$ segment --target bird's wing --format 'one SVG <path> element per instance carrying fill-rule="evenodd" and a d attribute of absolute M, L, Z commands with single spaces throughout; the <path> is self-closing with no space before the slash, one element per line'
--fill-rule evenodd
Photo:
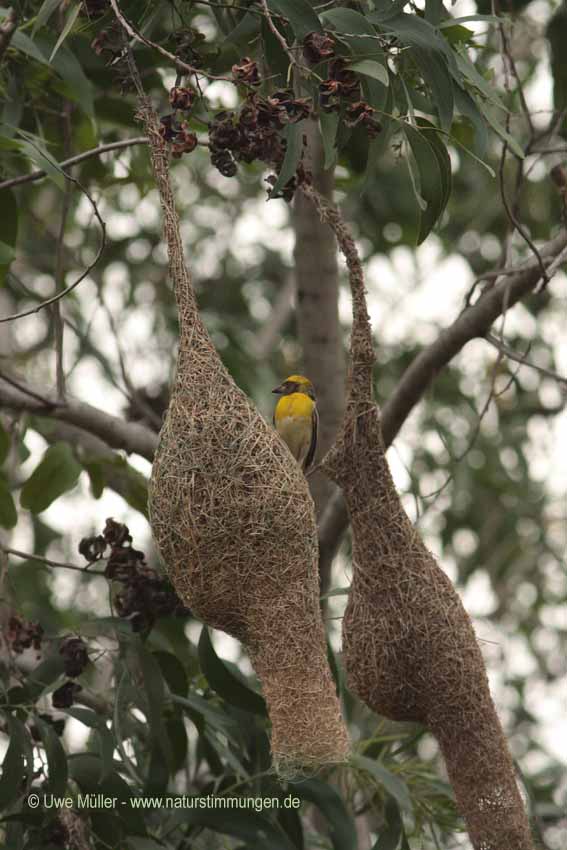
<path fill-rule="evenodd" d="M 310 446 L 303 465 L 305 471 L 310 467 L 314 459 L 317 443 L 318 429 L 319 415 L 315 405 L 312 412 L 312 429 Z"/>

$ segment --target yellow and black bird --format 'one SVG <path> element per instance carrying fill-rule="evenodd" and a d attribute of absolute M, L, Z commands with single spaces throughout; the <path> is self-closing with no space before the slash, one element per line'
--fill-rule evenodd
<path fill-rule="evenodd" d="M 274 412 L 273 422 L 277 431 L 289 448 L 292 454 L 305 472 L 312 463 L 316 452 L 318 425 L 318 417 L 314 387 L 307 377 L 299 375 L 291 375 L 271 392 L 281 396 L 276 405 Z"/>

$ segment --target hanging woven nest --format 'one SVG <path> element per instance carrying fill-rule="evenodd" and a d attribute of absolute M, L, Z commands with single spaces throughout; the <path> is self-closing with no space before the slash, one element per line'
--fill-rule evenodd
<path fill-rule="evenodd" d="M 349 687 L 374 711 L 396 721 L 412 721 L 425 724 L 439 741 L 459 808 L 466 822 L 475 850 L 534 850 L 524 805 L 516 783 L 514 767 L 489 690 L 484 663 L 471 622 L 450 580 L 438 565 L 407 516 L 395 488 L 386 459 L 378 409 L 373 400 L 372 373 L 374 357 L 370 325 L 366 307 L 363 272 L 354 242 L 336 210 L 307 185 L 304 190 L 334 231 L 347 262 L 353 299 L 353 323 L 348 398 L 341 436 L 323 462 L 326 473 L 342 488 L 351 523 L 353 546 L 353 579 L 343 625 L 343 655 Z"/>
<path fill-rule="evenodd" d="M 328 667 L 325 635 L 319 604 L 317 534 L 313 504 L 304 476 L 279 437 L 263 419 L 225 369 L 200 318 L 190 277 L 185 265 L 169 178 L 166 148 L 149 102 L 142 99 L 140 112 L 150 143 L 152 162 L 164 213 L 164 232 L 168 246 L 170 275 L 174 284 L 180 319 L 180 338 L 175 379 L 152 470 L 149 498 L 150 522 L 156 543 L 179 597 L 206 623 L 245 642 L 263 688 L 272 725 L 272 754 L 277 771 L 285 776 L 345 760 L 349 747 L 332 676 Z"/>

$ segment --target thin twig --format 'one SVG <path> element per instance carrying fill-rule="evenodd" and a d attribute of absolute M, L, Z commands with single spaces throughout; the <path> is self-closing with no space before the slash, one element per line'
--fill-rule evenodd
<path fill-rule="evenodd" d="M 129 36 L 136 41 L 143 44 L 159 53 L 173 63 L 176 69 L 192 75 L 198 78 L 199 75 L 212 80 L 222 80 L 227 82 L 234 83 L 234 80 L 228 77 L 213 75 L 183 61 L 177 56 L 151 40 L 139 33 L 125 17 L 120 8 L 117 0 L 110 0 L 110 3 L 117 18 L 122 27 Z"/>
<path fill-rule="evenodd" d="M 514 205 L 510 205 L 506 193 L 504 175 L 507 152 L 509 148 L 508 142 L 504 139 L 498 172 L 500 192 L 503 205 L 511 227 L 509 235 L 510 240 L 515 229 L 519 233 L 539 262 L 543 282 L 542 289 L 546 286 L 549 280 L 541 255 L 531 238 L 519 220 L 517 213 L 518 201 L 522 183 L 523 171 L 522 159 L 519 160 Z M 534 129 L 531 117 L 528 109 L 504 28 L 504 24 L 500 21 L 499 28 L 503 54 L 505 58 L 505 88 L 510 94 L 510 86 L 509 73 L 512 72 L 516 78 L 521 104 L 531 132 L 530 139 L 526 151 L 534 140 Z M 510 132 L 510 113 L 508 112 L 506 118 L 506 130 Z M 507 250 L 504 255 L 503 265 L 507 265 Z"/>
<path fill-rule="evenodd" d="M 50 400 L 30 389 L 12 377 L 0 371 L 0 378 L 29 397 L 43 404 L 46 408 L 50 410 L 58 406 L 57 403 Z"/>
<path fill-rule="evenodd" d="M 485 338 L 490 344 L 508 358 L 522 365 L 528 366 L 543 375 L 550 378 L 559 383 L 567 386 L 567 377 L 564 377 L 552 371 L 538 365 L 527 359 L 526 355 L 520 354 L 500 339 L 491 333 L 487 333 Z"/>
<path fill-rule="evenodd" d="M 99 261 L 105 248 L 106 242 L 106 226 L 100 214 L 96 203 L 87 189 L 75 178 L 58 166 L 58 170 L 62 173 L 65 179 L 77 186 L 86 197 L 91 205 L 92 209 L 100 227 L 101 236 L 98 250 L 94 259 L 74 282 L 69 286 L 63 289 L 50 298 L 43 301 L 36 306 L 27 310 L 5 317 L 0 318 L 0 323 L 16 320 L 39 312 L 46 307 L 57 302 L 75 289 L 89 274 Z"/>
<path fill-rule="evenodd" d="M 143 136 L 105 144 L 76 155 L 57 164 L 61 170 L 73 166 L 90 158 L 95 157 L 107 152 L 121 149 L 140 144 L 146 144 L 149 140 Z M 15 177 L 0 182 L 0 190 L 29 182 L 35 181 L 41 179 L 47 175 L 46 171 L 40 169 L 29 174 Z"/>
<path fill-rule="evenodd" d="M 111 448 L 124 450 L 128 453 L 137 453 L 151 462 L 157 446 L 158 439 L 155 432 L 141 423 L 128 421 L 121 417 L 111 415 L 87 403 L 68 398 L 65 404 L 60 404 L 42 396 L 36 388 L 30 389 L 18 382 L 0 373 L 0 407 L 48 417 L 74 426 L 100 438 Z"/>
<path fill-rule="evenodd" d="M 63 562 L 55 561 L 42 556 L 37 555 L 10 548 L 0 544 L 0 549 L 7 554 L 10 554 L 21 559 L 37 561 L 51 567 L 68 569 L 69 570 L 78 571 L 83 573 L 88 572 L 89 575 L 104 575 L 104 571 L 90 571 L 88 568 L 98 561 L 89 562 L 83 567 Z"/>
<path fill-rule="evenodd" d="M 284 37 L 277 28 L 272 19 L 270 11 L 266 0 L 260 0 L 266 22 L 270 30 L 290 60 L 290 65 L 293 67 L 297 65 L 297 61 L 290 47 L 287 43 Z"/>
<path fill-rule="evenodd" d="M 64 272 L 65 266 L 64 255 L 66 226 L 71 203 L 72 191 L 72 184 L 66 180 L 64 197 L 62 206 L 60 223 L 56 246 L 55 267 L 55 292 L 64 290 Z M 61 311 L 61 305 L 58 301 L 49 307 L 52 312 L 55 350 L 56 358 L 56 384 L 58 401 L 65 402 L 65 378 L 63 357 L 64 337 L 64 326 Z M 70 101 L 66 101 L 63 108 L 64 112 L 63 131 L 64 153 L 69 154 L 71 134 L 71 120 L 72 106 Z"/>

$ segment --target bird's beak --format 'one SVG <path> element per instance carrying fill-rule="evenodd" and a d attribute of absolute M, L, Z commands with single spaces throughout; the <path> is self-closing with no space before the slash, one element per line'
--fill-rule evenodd
<path fill-rule="evenodd" d="M 284 392 L 283 385 L 280 385 L 275 388 L 272 391 L 273 394 L 281 394 Z"/>

